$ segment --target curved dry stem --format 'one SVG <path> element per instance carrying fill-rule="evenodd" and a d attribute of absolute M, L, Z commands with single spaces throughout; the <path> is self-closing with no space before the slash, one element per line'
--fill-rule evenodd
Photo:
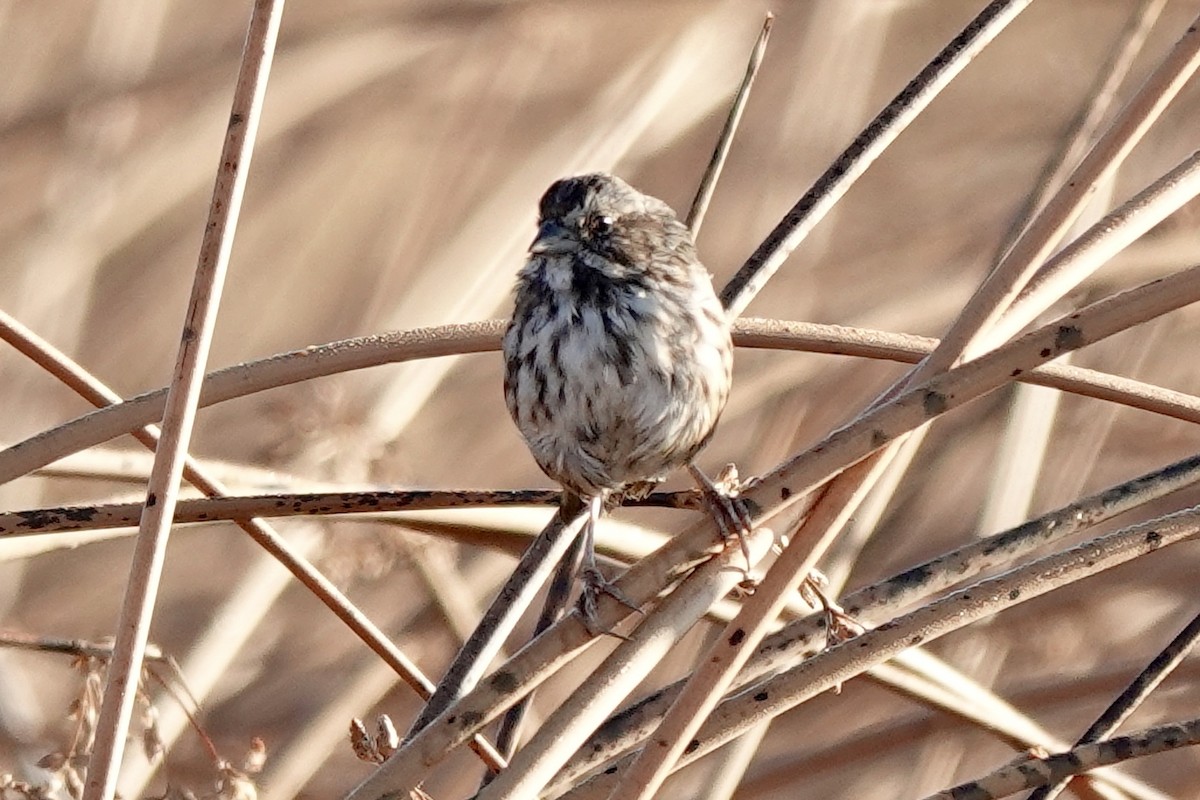
<path fill-rule="evenodd" d="M 930 380 L 875 408 L 772 471 L 742 495 L 767 511 L 767 517 L 792 504 L 821 483 L 904 434 L 961 405 L 989 393 L 1032 368 L 1148 320 L 1200 300 L 1200 267 L 1195 267 L 1105 299 L 1052 322 L 996 350 Z"/>
<path fill-rule="evenodd" d="M 262 360 L 219 370 L 206 376 L 198 403 L 203 406 L 318 377 L 393 362 L 498 349 L 501 321 L 420 329 L 344 340 L 276 355 Z M 64 456 L 103 442 L 161 418 L 164 411 L 167 389 L 159 389 L 138 396 L 111 407 L 95 411 L 18 443 L 0 452 L 0 484 L 21 476 Z"/>
<path fill-rule="evenodd" d="M 216 371 L 206 376 L 200 402 L 205 406 L 320 377 L 416 359 L 498 350 L 505 320 L 442 326 L 347 339 L 288 352 Z M 842 326 L 750 318 L 734 322 L 734 342 L 741 347 L 788 350 L 854 356 L 917 363 L 933 349 L 937 339 Z M 161 388 L 71 420 L 0 451 L 0 483 L 10 481 L 78 451 L 100 444 L 160 418 L 167 390 Z M 1122 404 L 1188 421 L 1200 422 L 1200 398 L 1095 370 L 1047 365 L 1021 373 L 1015 379 Z"/>
<path fill-rule="evenodd" d="M 434 685 L 420 670 L 379 628 L 327 579 L 291 544 L 267 524 L 246 514 L 232 517 L 248 535 L 310 591 L 422 698 L 428 698 Z M 32 331 L 0 310 L 0 337 L 92 403 L 101 407 L 120 402 L 119 395 Z M 50 529 L 65 530 L 78 524 L 79 529 L 92 527 L 133 525 L 140 516 L 141 504 L 122 504 L 108 507 L 83 507 L 4 515 L 12 526 L 5 533 L 32 533 L 34 528 L 44 524 Z M 201 464 L 187 455 L 182 473 L 193 485 L 210 496 L 210 500 L 182 501 L 185 507 L 191 502 L 237 505 L 237 499 L 225 498 L 226 488 L 207 473 Z M 470 745 L 490 769 L 497 770 L 505 763 L 486 740 L 479 737 Z M 154 425 L 132 432 L 141 444 L 153 451 L 157 446 L 159 431 Z M 233 651 L 228 637 L 223 643 L 227 650 Z"/>

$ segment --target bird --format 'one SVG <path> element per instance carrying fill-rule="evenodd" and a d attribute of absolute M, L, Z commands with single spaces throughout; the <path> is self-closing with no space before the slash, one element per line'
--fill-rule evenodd
<path fill-rule="evenodd" d="M 624 496 L 642 496 L 676 469 L 689 467 L 707 502 L 721 493 L 691 462 L 711 439 L 731 390 L 733 353 L 731 323 L 698 256 L 691 232 L 666 202 L 641 192 L 614 175 L 595 171 L 552 182 L 539 201 L 537 231 L 516 281 L 514 311 L 502 340 L 505 404 L 539 468 L 569 495 L 586 504 L 588 518 L 584 525 L 581 608 L 586 621 L 595 620 L 597 594 L 603 591 L 632 606 L 602 575 L 595 561 L 595 530 L 604 509 Z M 723 511 L 740 534 L 745 515 Z"/>

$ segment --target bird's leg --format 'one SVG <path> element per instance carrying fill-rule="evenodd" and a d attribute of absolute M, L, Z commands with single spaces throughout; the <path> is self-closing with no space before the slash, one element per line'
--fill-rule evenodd
<path fill-rule="evenodd" d="M 736 536 L 746 561 L 745 573 L 748 579 L 752 568 L 751 557 L 747 538 L 752 530 L 752 521 L 744 506 L 738 502 L 736 495 L 736 471 L 722 480 L 722 484 L 732 484 L 729 488 L 719 486 L 709 479 L 706 474 L 693 464 L 689 463 L 688 469 L 699 487 L 703 501 L 720 529 L 723 536 L 728 540 Z"/>
<path fill-rule="evenodd" d="M 827 647 L 845 641 L 863 633 L 866 629 L 861 623 L 848 613 L 835 601 L 831 599 L 825 590 L 829 582 L 822 573 L 813 569 L 800 585 L 800 592 L 804 600 L 812 607 L 822 609 L 825 617 L 827 634 Z"/>
<path fill-rule="evenodd" d="M 582 588 L 579 604 L 585 627 L 593 634 L 604 632 L 598 624 L 597 601 L 600 594 L 607 594 L 622 604 L 634 611 L 641 613 L 641 609 L 613 584 L 604 577 L 597 564 L 595 554 L 595 529 L 599 521 L 605 498 L 601 494 L 589 499 L 589 516 L 584 526 L 583 561 L 580 573 Z"/>

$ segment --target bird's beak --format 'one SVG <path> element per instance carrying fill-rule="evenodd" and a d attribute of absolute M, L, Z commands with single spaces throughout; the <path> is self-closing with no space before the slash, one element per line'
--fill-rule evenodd
<path fill-rule="evenodd" d="M 535 237 L 529 248 L 529 254 L 557 254 L 569 252 L 575 247 L 569 229 L 556 220 L 547 220 L 541 224 Z"/>

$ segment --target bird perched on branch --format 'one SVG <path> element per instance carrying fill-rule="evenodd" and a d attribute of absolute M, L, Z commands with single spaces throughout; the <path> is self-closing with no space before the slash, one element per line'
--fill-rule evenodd
<path fill-rule="evenodd" d="M 710 439 L 729 395 L 733 351 L 729 320 L 697 255 L 691 233 L 664 201 L 641 193 L 616 176 L 594 173 L 555 181 L 541 197 L 537 233 L 517 282 L 514 314 L 503 339 L 506 404 L 537 463 L 546 474 L 588 505 L 590 517 L 584 531 L 582 610 L 589 626 L 594 619 L 597 592 L 607 592 L 624 601 L 597 569 L 594 552 L 595 525 L 606 503 L 625 494 L 643 494 L 674 470 L 688 465 Z M 692 469 L 710 505 L 724 500 L 725 510 L 715 509 L 742 531 L 745 520 L 728 511 L 729 503 L 698 470 Z"/>

